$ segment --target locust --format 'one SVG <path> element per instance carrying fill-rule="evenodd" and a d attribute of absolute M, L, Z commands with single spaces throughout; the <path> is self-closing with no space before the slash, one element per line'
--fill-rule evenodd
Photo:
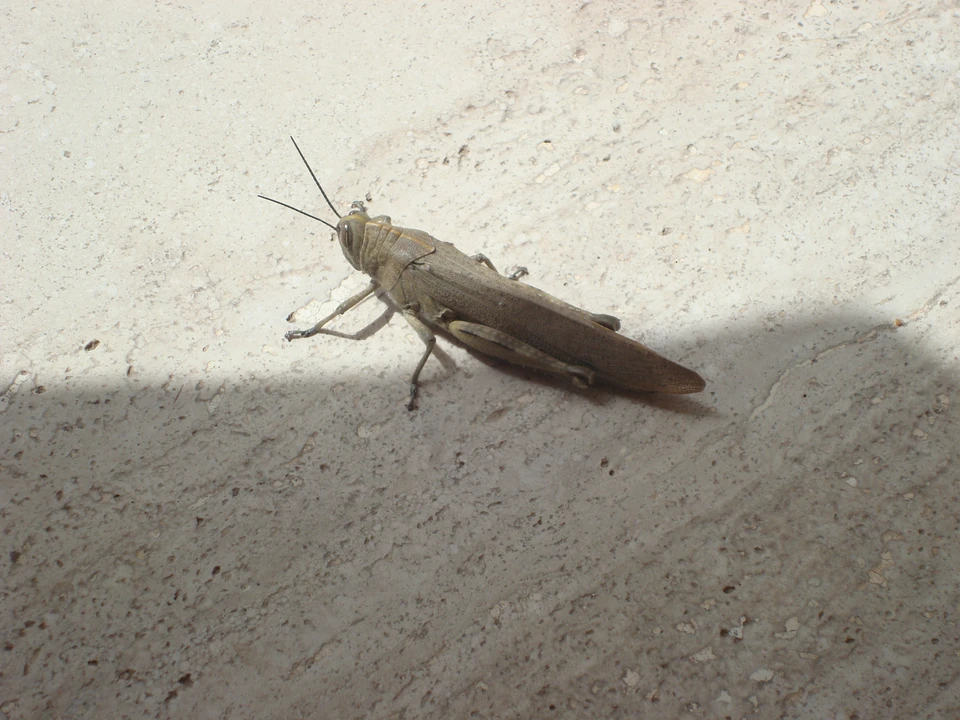
<path fill-rule="evenodd" d="M 310 328 L 286 332 L 288 342 L 327 333 L 341 335 L 326 329 L 326 325 L 375 293 L 395 306 L 426 346 L 410 379 L 407 409 L 413 411 L 419 388 L 419 377 L 436 344 L 435 329 L 444 330 L 472 350 L 504 361 L 567 378 L 578 388 L 585 388 L 598 382 L 626 390 L 681 394 L 702 392 L 706 382 L 695 372 L 664 357 L 644 345 L 620 334 L 620 319 L 611 315 L 588 312 L 518 280 L 528 272 L 524 267 L 505 277 L 482 252 L 471 256 L 421 230 L 399 227 L 387 215 L 370 216 L 361 200 L 352 203 L 350 211 L 343 216 L 331 202 L 295 140 L 290 138 L 324 199 L 338 219 L 335 225 L 297 208 L 264 195 L 258 196 L 325 224 L 333 230 L 349 265 L 371 277 L 368 285 Z"/>

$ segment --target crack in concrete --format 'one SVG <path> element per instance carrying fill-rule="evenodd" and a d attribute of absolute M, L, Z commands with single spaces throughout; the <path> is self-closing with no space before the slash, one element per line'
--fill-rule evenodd
<path fill-rule="evenodd" d="M 772 405 L 776 398 L 778 389 L 796 370 L 815 364 L 828 355 L 852 345 L 860 345 L 877 339 L 880 335 L 896 331 L 907 324 L 925 318 L 931 309 L 939 303 L 942 296 L 949 291 L 960 282 L 960 276 L 957 276 L 936 293 L 918 309 L 906 316 L 908 321 L 899 324 L 886 322 L 876 325 L 865 333 L 826 348 L 813 357 L 798 362 L 786 369 L 771 386 L 762 402 L 751 412 L 749 420 L 753 421 L 768 408 Z"/>

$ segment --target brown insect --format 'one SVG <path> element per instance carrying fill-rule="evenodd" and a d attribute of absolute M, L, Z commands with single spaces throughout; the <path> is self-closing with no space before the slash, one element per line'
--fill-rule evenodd
<path fill-rule="evenodd" d="M 410 380 L 408 409 L 412 410 L 418 390 L 418 378 L 436 343 L 433 328 L 442 328 L 473 350 L 520 365 L 568 377 L 577 387 L 586 387 L 598 381 L 629 390 L 675 393 L 702 392 L 706 383 L 697 373 L 667 359 L 643 345 L 618 333 L 621 321 L 614 316 L 587 312 L 517 280 L 527 272 L 523 267 L 511 276 L 502 276 L 484 254 L 468 256 L 448 242 L 440 241 L 423 231 L 395 226 L 388 216 L 369 216 L 362 202 L 354 202 L 349 213 L 343 217 L 332 204 L 294 140 L 295 146 L 326 202 L 339 219 L 335 225 L 273 198 L 262 197 L 327 225 L 336 233 L 343 253 L 353 267 L 371 277 L 371 283 L 309 329 L 290 331 L 284 336 L 290 341 L 328 332 L 324 326 L 379 290 L 401 313 L 426 346 Z"/>

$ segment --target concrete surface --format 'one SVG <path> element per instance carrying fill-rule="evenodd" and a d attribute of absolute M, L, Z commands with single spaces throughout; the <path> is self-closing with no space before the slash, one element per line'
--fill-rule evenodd
<path fill-rule="evenodd" d="M 2 304 L 0 718 L 943 718 L 960 716 L 960 555 L 956 453 L 960 332 L 960 7 L 954 2 L 354 3 L 7 4 L 2 33 Z M 484 362 L 447 342 L 424 372 L 420 411 L 404 410 L 406 380 L 420 354 L 419 341 L 398 317 L 363 343 L 329 337 L 289 344 L 282 339 L 291 310 L 303 325 L 364 285 L 322 226 L 254 198 L 261 191 L 328 217 L 287 137 L 294 134 L 339 206 L 369 194 L 371 210 L 491 257 L 502 269 L 526 264 L 533 284 L 594 311 L 620 315 L 625 332 L 704 374 L 708 391 L 690 399 L 592 393 Z M 371 301 L 337 324 L 349 333 L 380 317 L 384 306 Z"/>

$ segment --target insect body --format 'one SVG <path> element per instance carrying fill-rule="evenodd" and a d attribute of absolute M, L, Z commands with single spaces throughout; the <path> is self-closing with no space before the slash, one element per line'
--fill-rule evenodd
<path fill-rule="evenodd" d="M 526 270 L 504 277 L 484 255 L 467 256 L 450 243 L 438 240 L 423 231 L 395 226 L 387 216 L 369 217 L 362 203 L 355 201 L 349 214 L 340 216 L 310 171 L 328 204 L 339 218 L 336 226 L 278 201 L 261 196 L 326 224 L 336 232 L 342 251 L 353 267 L 372 277 L 369 285 L 311 328 L 286 333 L 288 341 L 326 332 L 324 326 L 379 290 L 388 297 L 427 346 L 411 378 L 408 408 L 412 409 L 417 394 L 419 374 L 433 351 L 435 336 L 431 328 L 441 328 L 476 351 L 520 365 L 568 377 L 577 387 L 586 387 L 598 381 L 630 390 L 691 394 L 705 389 L 704 380 L 695 372 L 664 358 L 645 346 L 618 333 L 620 321 L 613 316 L 589 313 L 517 280 Z"/>

